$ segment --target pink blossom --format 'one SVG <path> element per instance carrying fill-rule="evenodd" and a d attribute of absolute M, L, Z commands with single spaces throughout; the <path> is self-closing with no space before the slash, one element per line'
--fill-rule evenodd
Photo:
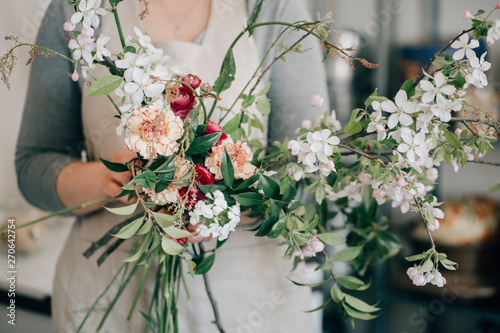
<path fill-rule="evenodd" d="M 427 283 L 426 279 L 423 275 L 419 273 L 413 277 L 412 281 L 415 286 L 423 286 Z"/>
<path fill-rule="evenodd" d="M 78 82 L 79 77 L 78 73 L 76 69 L 76 67 L 74 71 L 71 75 L 71 79 L 76 82 L 77 80 Z"/>
<path fill-rule="evenodd" d="M 470 19 L 474 17 L 471 13 L 470 11 L 464 11 L 463 18 L 466 20 Z"/>
<path fill-rule="evenodd" d="M 410 267 L 407 271 L 407 275 L 408 275 L 410 279 L 412 279 L 416 276 L 420 274 L 418 268 L 414 266 L 415 267 Z"/>
<path fill-rule="evenodd" d="M 313 107 L 319 107 L 323 106 L 324 101 L 322 97 L 319 94 L 315 94 L 312 98 L 311 103 Z"/>
<path fill-rule="evenodd" d="M 497 3 L 495 8 L 498 9 L 500 9 L 500 3 Z"/>
<path fill-rule="evenodd" d="M 70 20 L 66 21 L 63 25 L 63 28 L 64 30 L 70 32 L 68 31 L 72 31 L 74 30 L 76 26 L 75 24 L 70 21 L 72 20 Z"/>
<path fill-rule="evenodd" d="M 428 168 L 426 171 L 426 177 L 430 180 L 434 182 L 438 179 L 439 173 L 437 169 L 435 168 Z"/>
<path fill-rule="evenodd" d="M 359 181 L 365 186 L 370 185 L 373 183 L 373 176 L 364 172 L 361 172 L 358 176 Z"/>

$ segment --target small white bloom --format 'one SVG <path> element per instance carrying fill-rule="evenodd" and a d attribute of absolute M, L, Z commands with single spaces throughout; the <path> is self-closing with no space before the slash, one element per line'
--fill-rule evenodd
<path fill-rule="evenodd" d="M 318 94 L 315 94 L 312 98 L 311 102 L 312 106 L 318 108 L 322 106 L 323 106 L 324 101 L 322 97 Z"/>
<path fill-rule="evenodd" d="M 495 24 L 488 30 L 487 37 L 487 42 L 489 45 L 493 45 L 495 41 L 496 40 L 500 39 L 500 20 L 496 19 L 495 22 Z"/>
<path fill-rule="evenodd" d="M 409 126 L 413 123 L 413 119 L 409 114 L 415 113 L 417 104 L 414 102 L 409 102 L 407 96 L 406 92 L 404 90 L 400 90 L 396 95 L 395 99 L 395 103 L 391 101 L 385 101 L 381 103 L 382 110 L 393 114 L 388 118 L 388 127 L 391 129 L 395 127 L 399 123 L 405 126 Z"/>
<path fill-rule="evenodd" d="M 307 141 L 310 145 L 310 149 L 311 151 L 308 155 L 312 161 L 312 164 L 316 162 L 316 158 L 320 161 L 324 163 L 328 163 L 328 157 L 333 155 L 333 147 L 339 144 L 340 142 L 339 138 L 335 136 L 330 136 L 332 132 L 328 129 L 324 129 L 313 133 L 309 132 L 307 135 Z"/>
<path fill-rule="evenodd" d="M 386 131 L 385 126 L 384 126 L 381 124 L 375 122 L 371 122 L 368 124 L 367 131 L 369 133 L 376 132 L 377 134 L 377 140 L 380 141 L 385 139 L 387 134 Z"/>
<path fill-rule="evenodd" d="M 421 80 L 420 85 L 421 89 L 425 91 L 422 97 L 422 103 L 429 103 L 433 102 L 436 96 L 443 96 L 440 94 L 450 95 L 455 92 L 455 87 L 451 85 L 446 85 L 447 82 L 445 77 L 442 72 L 437 72 L 434 76 L 433 84 L 427 80 Z"/>
<path fill-rule="evenodd" d="M 453 54 L 453 58 L 458 61 L 462 59 L 463 59 L 464 55 L 466 55 L 468 59 L 473 59 L 471 58 L 475 57 L 475 52 L 471 50 L 478 47 L 479 45 L 479 41 L 474 39 L 472 39 L 469 44 L 469 36 L 466 32 L 459 37 L 459 40 L 454 41 L 451 45 L 451 47 L 458 50 Z"/>

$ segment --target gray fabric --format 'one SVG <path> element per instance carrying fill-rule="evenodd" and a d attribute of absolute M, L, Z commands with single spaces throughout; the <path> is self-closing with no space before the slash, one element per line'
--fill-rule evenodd
<path fill-rule="evenodd" d="M 84 148 L 84 139 L 81 121 L 81 94 L 79 84 L 72 81 L 68 74 L 73 71 L 72 63 L 62 58 L 56 56 L 48 58 L 36 57 L 32 65 L 28 91 L 16 152 L 16 169 L 20 191 L 30 203 L 45 210 L 53 211 L 65 208 L 56 192 L 55 184 L 59 172 L 69 163 L 80 160 L 81 152 Z M 272 111 L 270 116 L 269 139 L 281 139 L 285 136 L 291 137 L 303 119 L 309 119 L 314 116 L 310 103 L 312 96 L 317 93 L 327 99 L 326 77 L 318 44 L 313 38 L 307 38 L 301 44 L 304 49 L 313 49 L 303 54 L 287 54 L 287 62 L 278 61 L 264 79 L 271 81 L 271 89 L 267 95 L 271 100 Z M 52 49 L 70 57 L 66 39 L 62 25 L 71 16 L 72 10 L 65 0 L 53 0 L 41 25 L 36 44 Z M 277 21 L 293 22 L 308 19 L 306 10 L 301 0 L 268 0 L 264 3 L 258 22 Z M 278 26 L 273 26 L 255 29 L 254 35 L 261 58 L 283 28 Z M 290 35 L 284 34 L 285 45 L 290 45 L 303 34 L 294 32 Z M 277 54 L 277 48 L 273 48 L 264 65 L 264 69 Z M 248 0 L 249 14 L 253 9 L 258 0 Z"/>

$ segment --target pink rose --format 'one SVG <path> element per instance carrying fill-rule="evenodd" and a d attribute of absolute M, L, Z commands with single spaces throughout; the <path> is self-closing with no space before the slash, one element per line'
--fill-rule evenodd
<path fill-rule="evenodd" d="M 188 74 L 182 78 L 182 81 L 186 83 L 192 87 L 193 89 L 197 89 L 200 85 L 201 83 L 201 79 L 197 76 L 192 74 Z"/>
<path fill-rule="evenodd" d="M 170 105 L 172 110 L 175 115 L 180 117 L 181 119 L 185 119 L 186 117 L 196 104 L 196 100 L 195 96 L 189 87 L 182 85 L 179 89 L 177 94 L 174 98 Z"/>

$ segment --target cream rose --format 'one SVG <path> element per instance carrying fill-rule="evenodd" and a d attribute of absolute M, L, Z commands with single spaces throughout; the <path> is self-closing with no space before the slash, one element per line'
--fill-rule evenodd
<path fill-rule="evenodd" d="M 215 175 L 215 179 L 218 180 L 222 179 L 221 168 L 221 163 L 224 152 L 224 148 L 226 149 L 233 165 L 235 178 L 239 178 L 246 179 L 254 175 L 257 168 L 249 162 L 252 160 L 252 152 L 249 146 L 245 143 L 241 143 L 239 139 L 235 144 L 231 138 L 227 138 L 219 145 L 212 148 L 212 155 L 205 160 L 205 165 L 209 170 L 209 171 Z"/>
<path fill-rule="evenodd" d="M 140 154 L 144 159 L 152 159 L 159 155 L 166 156 L 170 156 L 177 152 L 179 145 L 176 141 L 181 138 L 184 132 L 183 123 L 181 118 L 177 116 L 170 110 L 162 112 L 155 103 L 153 104 L 133 110 L 131 115 L 127 122 L 128 128 L 132 134 L 125 139 L 125 143 L 129 149 Z"/>

